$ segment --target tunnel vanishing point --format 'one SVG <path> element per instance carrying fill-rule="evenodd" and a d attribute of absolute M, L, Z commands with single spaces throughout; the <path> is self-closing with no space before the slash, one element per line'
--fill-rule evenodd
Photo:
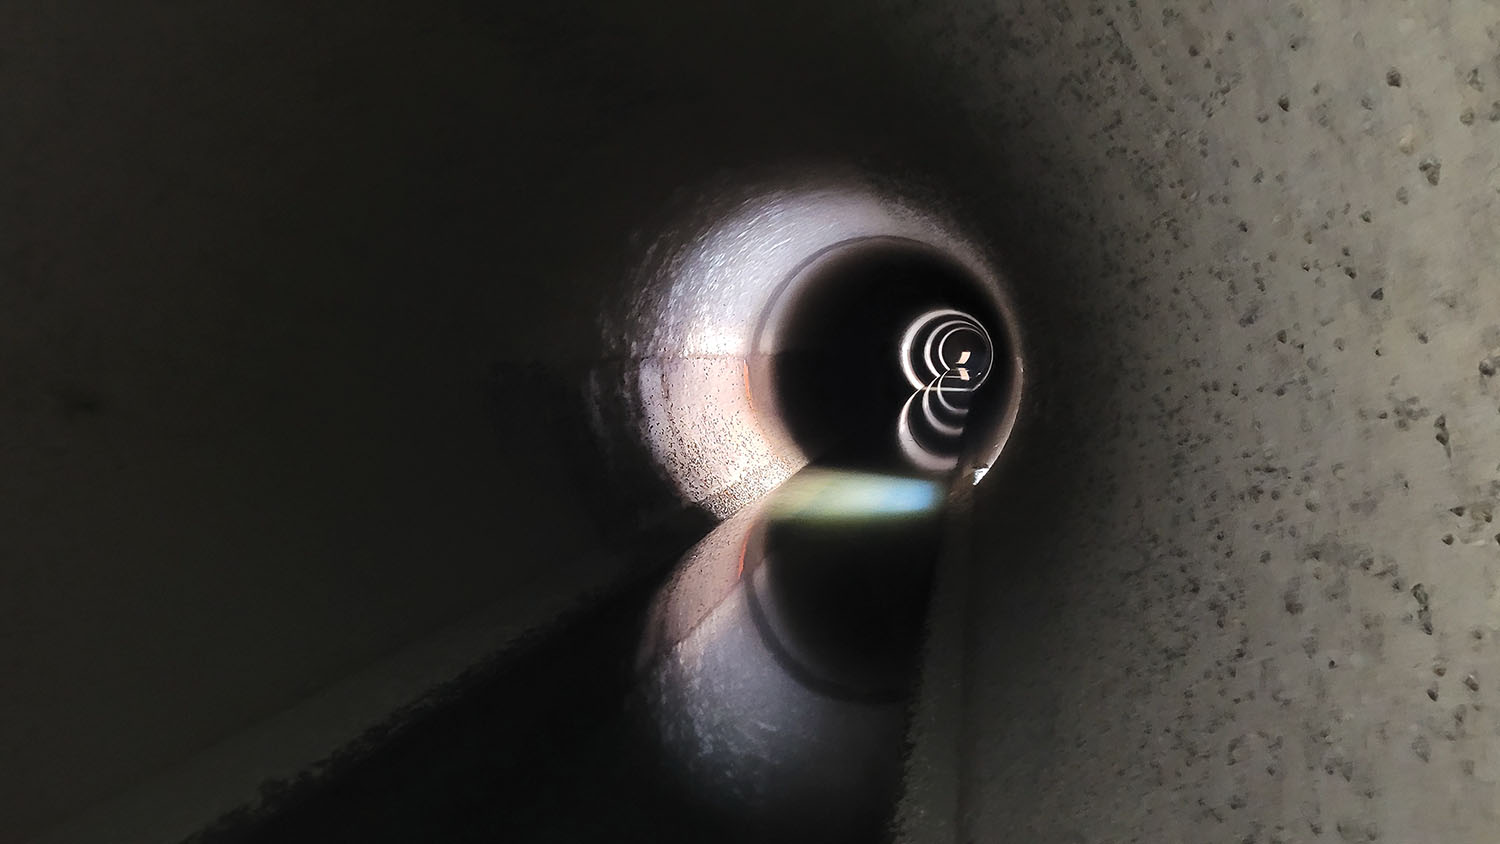
<path fill-rule="evenodd" d="M 189 3 L 14 0 L 0 7 L 0 842 L 656 841 L 1143 842 L 1500 842 L 1500 81 L 1500 4 L 1490 1 L 963 0 L 767 3 Z"/>

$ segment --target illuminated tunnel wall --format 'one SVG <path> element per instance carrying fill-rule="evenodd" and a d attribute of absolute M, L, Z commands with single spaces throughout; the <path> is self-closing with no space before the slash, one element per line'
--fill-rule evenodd
<path fill-rule="evenodd" d="M 622 449 L 646 447 L 653 462 L 684 501 L 723 519 L 762 496 L 855 428 L 898 444 L 898 412 L 842 419 L 821 436 L 808 437 L 796 414 L 820 421 L 836 416 L 841 403 L 856 403 L 862 393 L 878 392 L 881 372 L 903 386 L 917 377 L 903 346 L 931 337 L 903 337 L 912 319 L 961 301 L 982 312 L 1004 342 L 993 406 L 969 440 L 975 466 L 989 466 L 1000 452 L 1018 416 L 1024 381 L 1020 332 L 1006 282 L 982 249 L 963 236 L 957 224 L 870 181 L 814 175 L 776 185 L 735 186 L 738 196 L 693 209 L 654 240 L 634 278 L 623 354 L 630 366 L 593 382 L 625 391 L 601 390 L 602 399 L 627 402 L 623 414 L 636 422 L 625 432 L 600 431 L 602 439 L 623 439 Z M 945 290 L 923 266 L 844 270 L 842 279 L 826 265 L 858 255 L 877 265 L 907 254 L 952 265 L 953 279 Z M 807 371 L 803 392 L 788 394 L 792 373 L 778 370 L 778 361 L 806 353 L 814 344 L 845 343 Z M 890 322 L 855 310 L 903 294 L 913 303 L 905 322 Z M 950 455 L 922 454 L 897 469 L 928 471 L 957 468 L 959 446 Z M 826 335 L 845 322 L 854 324 L 837 342 Z M 925 373 L 915 389 L 927 388 L 938 374 Z"/>
<path fill-rule="evenodd" d="M 934 609 L 964 628 L 952 714 L 927 735 L 954 750 L 944 779 L 908 783 L 931 804 L 914 828 L 931 840 L 1493 841 L 1500 822 L 1500 545 L 1493 513 L 1500 504 L 1500 263 L 1500 7 L 1486 0 L 1351 3 L 971 2 L 746 5 L 618 3 L 588 9 L 447 2 L 417 6 L 136 7 L 69 0 L 6 4 L 0 24 L 0 746 L 0 840 L 174 841 L 303 773 L 445 681 L 697 538 L 693 534 L 796 467 L 805 454 L 741 400 L 753 314 L 773 288 L 707 285 L 725 255 L 776 271 L 845 236 L 909 236 L 1005 280 L 1025 344 L 1025 400 L 1002 461 L 976 490 L 973 553 L 961 600 Z M 713 242 L 719 222 L 793 215 L 809 183 L 814 195 L 855 205 L 826 232 L 796 226 L 797 247 Z M 742 464 L 710 466 L 700 444 L 743 436 Z M 739 410 L 704 420 L 696 400 L 710 396 Z M 669 541 L 632 544 L 644 525 L 665 528 Z"/>

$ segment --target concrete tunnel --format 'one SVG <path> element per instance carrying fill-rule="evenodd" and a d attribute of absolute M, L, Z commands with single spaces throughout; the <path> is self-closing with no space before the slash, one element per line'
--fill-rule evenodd
<path fill-rule="evenodd" d="M 1333 3 L 1104 0 L 718 4 L 136 4 L 20 1 L 0 6 L 0 835 L 4 842 L 660 840 L 699 834 L 916 842 L 1494 842 L 1500 836 L 1500 199 L 1500 5 L 1482 0 Z M 991 334 L 991 378 L 939 468 L 895 481 L 893 442 L 893 347 L 920 314 L 952 308 Z M 657 724 L 693 757 L 682 779 L 732 806 L 790 806 L 775 825 L 728 825 L 695 803 L 649 805 L 632 744 L 605 727 L 641 654 L 672 647 Z M 800 537 L 778 517 L 858 501 L 865 521 Z M 945 505 L 891 530 L 869 504 L 924 496 Z M 835 567 L 745 566 L 790 542 Z M 857 439 L 858 477 L 807 473 Z M 856 580 L 890 613 L 840 614 Z M 743 723 L 767 725 L 750 751 L 719 739 Z M 823 484 L 789 506 L 775 496 L 808 476 Z M 923 570 L 890 563 L 930 553 Z"/>

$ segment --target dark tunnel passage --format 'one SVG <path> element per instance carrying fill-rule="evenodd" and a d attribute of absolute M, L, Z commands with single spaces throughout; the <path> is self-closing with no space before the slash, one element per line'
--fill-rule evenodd
<path fill-rule="evenodd" d="M 219 3 L 15 0 L 0 5 L 0 844 L 465 841 L 1305 842 L 1500 841 L 1500 261 L 1500 5 L 1490 1 L 944 0 L 550 3 Z"/>
<path fill-rule="evenodd" d="M 291 788 L 253 818 L 228 818 L 200 837 L 204 842 L 442 841 L 761 841 L 864 842 L 888 840 L 901 782 L 909 713 L 916 689 L 929 587 L 944 531 L 938 482 L 809 468 L 763 502 L 730 520 L 692 549 L 665 583 L 638 584 L 465 685 L 461 693 L 381 740 L 375 751 L 336 763 L 319 783 Z M 848 499 L 873 493 L 885 506 L 849 512 Z"/>
<path fill-rule="evenodd" d="M 996 301 L 963 266 L 918 243 L 889 239 L 835 245 L 799 272 L 811 276 L 789 303 L 774 302 L 771 311 L 781 318 L 782 347 L 769 368 L 776 406 L 794 440 L 809 454 L 840 466 L 892 470 L 937 471 L 956 468 L 970 413 L 983 422 L 972 426 L 977 431 L 991 429 L 1012 397 L 1007 384 L 1019 374 L 1003 370 L 1013 357 Z M 994 386 L 982 390 L 995 364 L 1002 368 Z"/>
<path fill-rule="evenodd" d="M 200 838 L 207 844 L 318 841 L 596 841 L 877 842 L 891 839 L 919 680 L 934 573 L 953 532 L 967 530 L 947 500 L 976 483 L 974 456 L 990 454 L 1021 374 L 1000 302 L 963 264 L 920 242 L 895 237 L 843 241 L 810 256 L 771 289 L 764 312 L 754 315 L 753 348 L 777 350 L 745 363 L 744 390 L 764 385 L 771 393 L 757 413 L 775 413 L 809 459 L 805 466 L 716 527 L 666 573 L 638 584 L 470 681 L 454 696 L 312 783 L 292 788 L 251 818 L 228 818 Z M 517 728 L 536 734 L 517 743 Z"/>

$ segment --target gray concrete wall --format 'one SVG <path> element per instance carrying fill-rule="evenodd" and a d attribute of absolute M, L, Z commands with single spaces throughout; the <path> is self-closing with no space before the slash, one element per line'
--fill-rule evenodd
<path fill-rule="evenodd" d="M 1500 529 L 1492 520 L 1500 487 L 1500 385 L 1490 375 L 1500 331 L 1500 7 L 1485 2 L 1270 4 L 1016 4 L 927 14 L 925 33 L 946 43 L 944 66 L 974 123 L 996 145 L 996 170 L 1058 233 L 1035 248 L 1069 256 L 1036 261 L 1052 273 L 1035 312 L 1064 314 L 1070 330 L 1049 347 L 1054 405 L 1027 434 L 1025 459 L 1004 479 L 1027 492 L 1015 498 L 997 483 L 980 528 L 970 646 L 964 841 L 1493 841 L 1500 832 Z"/>

